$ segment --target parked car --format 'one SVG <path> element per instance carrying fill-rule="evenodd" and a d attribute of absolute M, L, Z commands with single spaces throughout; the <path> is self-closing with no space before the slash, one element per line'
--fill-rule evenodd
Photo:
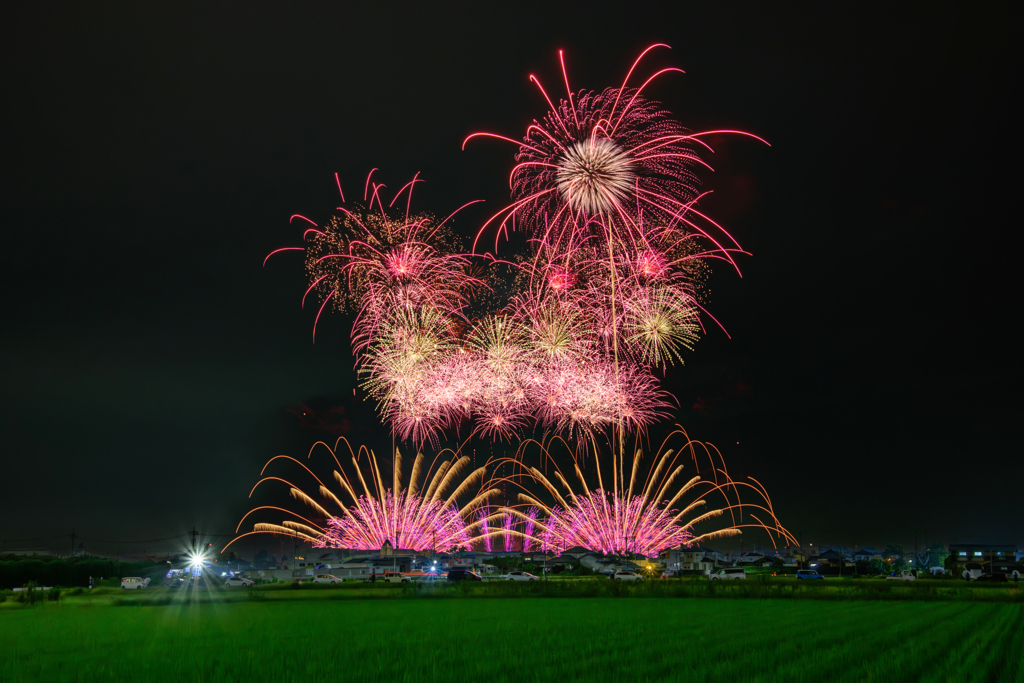
<path fill-rule="evenodd" d="M 611 576 L 612 580 L 627 581 L 643 581 L 644 577 L 639 574 L 632 571 L 617 571 Z"/>
<path fill-rule="evenodd" d="M 240 586 L 248 587 L 255 586 L 255 581 L 244 577 L 230 577 L 225 580 L 224 587 L 242 587 Z"/>
<path fill-rule="evenodd" d="M 748 578 L 744 567 L 733 567 L 731 568 L 724 568 L 710 575 L 709 579 L 713 581 L 716 580 L 742 580 Z"/>
<path fill-rule="evenodd" d="M 142 589 L 148 587 L 149 580 L 138 577 L 126 577 L 121 579 L 121 589 Z"/>
<path fill-rule="evenodd" d="M 984 573 L 973 580 L 977 582 L 1007 582 L 1008 578 L 1006 574 L 998 573 Z"/>
<path fill-rule="evenodd" d="M 815 570 L 798 570 L 796 576 L 797 580 L 823 580 L 824 577 Z"/>
<path fill-rule="evenodd" d="M 318 584 L 334 584 L 343 583 L 343 579 L 333 575 L 325 574 L 319 574 L 314 577 L 313 583 Z"/>
<path fill-rule="evenodd" d="M 447 580 L 452 582 L 461 581 L 483 581 L 482 577 L 478 574 L 470 570 L 457 569 L 453 569 L 448 572 Z"/>
<path fill-rule="evenodd" d="M 539 577 L 526 572 L 518 571 L 511 571 L 504 578 L 510 581 L 533 581 L 540 580 Z"/>
<path fill-rule="evenodd" d="M 381 579 L 382 580 L 389 583 L 410 583 L 410 578 L 406 576 L 399 572 L 386 572 Z"/>
<path fill-rule="evenodd" d="M 989 573 L 996 573 L 1005 574 L 1011 580 L 1019 580 L 1024 573 L 1024 566 L 1016 563 L 991 563 L 988 568 Z"/>
<path fill-rule="evenodd" d="M 911 570 L 904 570 L 896 574 L 885 577 L 887 581 L 888 580 L 915 581 L 917 577 Z"/>
<path fill-rule="evenodd" d="M 673 578 L 677 577 L 677 572 L 674 570 L 665 570 L 660 573 L 660 578 L 664 579 Z"/>

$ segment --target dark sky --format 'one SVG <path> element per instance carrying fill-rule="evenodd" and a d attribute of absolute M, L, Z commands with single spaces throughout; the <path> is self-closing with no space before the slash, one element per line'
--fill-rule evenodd
<path fill-rule="evenodd" d="M 211 535 L 232 532 L 263 462 L 280 452 L 301 456 L 323 432 L 304 428 L 288 408 L 344 406 L 360 437 L 380 438 L 369 408 L 355 405 L 346 319 L 325 314 L 312 345 L 313 311 L 299 309 L 305 281 L 299 256 L 261 263 L 270 249 L 296 244 L 301 230 L 287 222 L 293 212 L 327 219 L 336 205 L 335 171 L 354 195 L 372 166 L 392 188 L 423 172 L 415 203 L 442 215 L 471 199 L 486 199 L 456 225 L 468 235 L 507 199 L 510 147 L 485 141 L 460 151 L 464 135 L 481 129 L 517 136 L 546 106 L 526 78 L 531 72 L 558 91 L 557 49 L 565 48 L 573 88 L 617 86 L 634 57 L 651 42 L 666 42 L 674 49 L 653 55 L 645 68 L 679 66 L 688 73 L 661 79 L 650 91 L 692 129 L 741 128 L 769 139 L 770 149 L 738 138 L 721 145 L 703 182 L 716 193 L 705 205 L 751 251 L 741 278 L 720 268 L 711 281 L 710 308 L 733 337 L 712 330 L 666 382 L 680 401 L 678 420 L 695 437 L 720 445 L 734 475 L 757 477 L 771 492 L 780 518 L 806 542 L 872 543 L 983 539 L 1024 543 L 1019 504 L 1024 471 L 1014 428 L 1020 413 L 1019 270 L 1017 138 L 1010 103 L 1018 81 L 1010 8 L 928 3 L 921 8 L 718 6 L 711 12 L 678 1 L 661 6 L 632 3 L 605 14 L 591 4 L 490 9 L 493 3 L 333 4 L 302 11 L 281 6 L 129 5 L 114 9 L 29 4 L 3 21 L 2 266 L 0 537 L 8 546 L 60 544 L 73 527 L 97 549 L 140 547 L 116 542 L 171 537 L 195 526 Z"/>

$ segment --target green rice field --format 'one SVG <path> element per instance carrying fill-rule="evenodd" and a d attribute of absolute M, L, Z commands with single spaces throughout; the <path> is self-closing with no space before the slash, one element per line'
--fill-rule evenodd
<path fill-rule="evenodd" d="M 90 595 L 29 607 L 0 609 L 0 681 L 443 681 L 447 682 L 602 681 L 1024 681 L 1024 603 L 974 600 L 819 600 L 615 597 L 498 597 L 475 599 L 328 599 L 348 591 L 283 591 L 261 598 L 236 594 L 237 600 L 193 600 L 183 595 L 167 603 L 154 590 L 148 601 L 116 595 Z"/>

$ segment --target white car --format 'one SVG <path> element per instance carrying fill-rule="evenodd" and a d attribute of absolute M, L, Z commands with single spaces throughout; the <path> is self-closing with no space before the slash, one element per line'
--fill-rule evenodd
<path fill-rule="evenodd" d="M 540 580 L 539 577 L 526 572 L 518 571 L 511 571 L 504 578 L 510 581 L 535 581 Z"/>
<path fill-rule="evenodd" d="M 236 587 L 241 586 L 248 587 L 255 586 L 255 581 L 242 577 L 230 577 L 225 580 L 224 587 Z"/>
<path fill-rule="evenodd" d="M 121 589 L 142 589 L 147 587 L 150 579 L 144 579 L 140 577 L 126 577 L 121 579 Z"/>
<path fill-rule="evenodd" d="M 710 580 L 742 580 L 747 579 L 745 568 L 739 567 L 733 567 L 731 568 L 725 568 L 713 573 L 709 577 Z"/>
<path fill-rule="evenodd" d="M 904 570 L 897 574 L 884 577 L 888 580 L 915 581 L 917 577 L 912 571 L 908 570 Z"/>
<path fill-rule="evenodd" d="M 312 583 L 321 584 L 334 584 L 343 583 L 343 579 L 333 575 L 326 574 L 316 575 Z"/>
<path fill-rule="evenodd" d="M 399 572 L 386 572 L 381 579 L 382 580 L 389 583 L 406 583 L 410 582 L 410 579 Z"/>
<path fill-rule="evenodd" d="M 616 571 L 611 578 L 612 580 L 629 581 L 642 581 L 643 577 L 635 572 L 629 571 Z"/>

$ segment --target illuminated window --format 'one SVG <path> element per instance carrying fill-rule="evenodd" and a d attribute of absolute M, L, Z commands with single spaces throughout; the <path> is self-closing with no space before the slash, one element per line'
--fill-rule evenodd
<path fill-rule="evenodd" d="M 974 556 L 979 557 L 983 555 L 983 553 L 979 551 L 975 551 L 974 554 Z"/>
<path fill-rule="evenodd" d="M 968 552 L 966 551 L 961 551 L 958 553 L 962 556 L 967 556 L 968 554 Z"/>

